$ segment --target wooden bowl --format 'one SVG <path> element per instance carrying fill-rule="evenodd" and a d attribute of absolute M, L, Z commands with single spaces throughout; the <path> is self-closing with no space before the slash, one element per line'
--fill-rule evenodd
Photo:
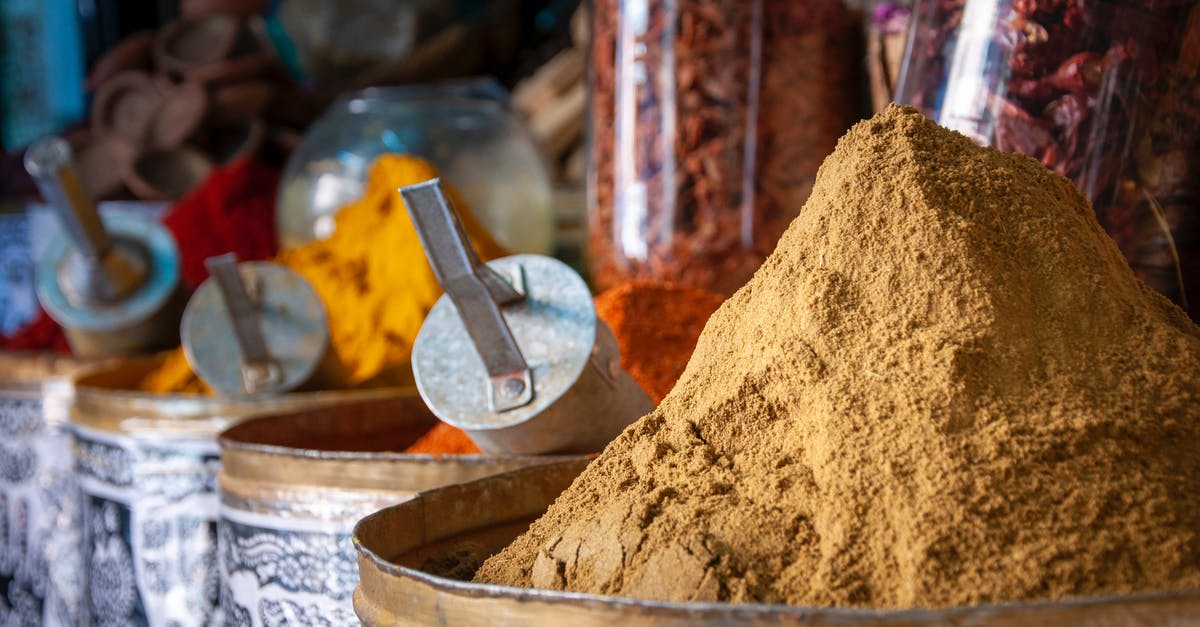
<path fill-rule="evenodd" d="M 275 85 L 271 81 L 255 80 L 250 80 L 229 84 L 216 88 L 213 93 L 213 108 L 215 113 L 225 120 L 247 120 L 259 117 L 268 106 L 275 94 L 276 90 Z"/>
<path fill-rule="evenodd" d="M 185 82 L 169 90 L 163 98 L 163 102 L 153 115 L 147 130 L 147 140 L 150 145 L 157 148 L 174 148 L 179 146 L 197 133 L 206 118 L 209 108 L 207 92 L 200 84 L 192 82 Z"/>
<path fill-rule="evenodd" d="M 119 194 L 124 188 L 123 173 L 132 161 L 137 151 L 136 147 L 128 140 L 118 135 L 94 136 L 76 147 L 74 153 L 74 161 L 81 183 L 90 196 L 95 199 L 105 199 Z"/>
<path fill-rule="evenodd" d="M 230 83 L 263 77 L 279 71 L 279 64 L 271 54 L 259 52 L 221 60 L 213 63 L 187 70 L 184 75 L 190 80 L 208 84 L 221 84 Z"/>
<path fill-rule="evenodd" d="M 91 111 L 91 123 L 93 131 L 99 134 L 112 134 L 119 135 L 136 144 L 140 144 L 144 139 L 152 116 L 162 103 L 162 95 L 157 87 L 147 74 L 137 71 L 126 71 L 111 77 L 99 87 Z"/>
<path fill-rule="evenodd" d="M 257 153 L 263 142 L 266 134 L 265 125 L 260 119 L 234 121 L 226 125 L 213 128 L 210 134 L 210 144 L 207 150 L 216 163 L 226 163 L 245 156 Z"/>
<path fill-rule="evenodd" d="M 124 181 L 133 193 L 141 199 L 151 201 L 174 201 L 183 196 L 203 180 L 211 170 L 212 164 L 209 158 L 193 148 L 184 146 L 171 149 L 153 149 L 144 151 L 137 155 L 125 170 Z"/>
<path fill-rule="evenodd" d="M 229 56 L 239 37 L 240 23 L 237 18 L 226 15 L 202 15 L 178 19 L 161 28 L 154 38 L 153 52 L 157 67 L 166 72 L 181 75 L 192 69 L 217 62 Z"/>
<path fill-rule="evenodd" d="M 224 14 L 245 17 L 263 13 L 268 5 L 267 0 L 181 0 L 179 4 L 180 14 L 186 17 L 213 14 Z"/>
<path fill-rule="evenodd" d="M 130 35 L 95 61 L 84 87 L 89 91 L 94 91 L 110 78 L 124 71 L 133 70 L 147 71 L 151 63 L 154 32 L 147 30 Z"/>

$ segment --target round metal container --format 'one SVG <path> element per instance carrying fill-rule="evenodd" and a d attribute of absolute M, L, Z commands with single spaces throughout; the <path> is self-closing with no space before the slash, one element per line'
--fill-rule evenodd
<path fill-rule="evenodd" d="M 1200 624 L 1200 590 L 1045 602 L 974 606 L 937 610 L 878 611 L 753 604 L 673 603 L 472 583 L 433 574 L 458 565 L 457 572 L 473 572 L 471 555 L 483 559 L 498 552 L 524 531 L 585 468 L 580 461 L 524 469 L 463 484 L 430 491 L 364 518 L 353 530 L 361 581 L 354 594 L 355 611 L 365 625 L 453 625 L 465 627 L 548 627 L 566 625 L 581 627 L 776 625 L 801 626 L 837 625 L 904 627 L 923 625 L 1002 627 L 1037 625 L 1052 627 L 1138 627 Z"/>
<path fill-rule="evenodd" d="M 219 544 L 222 609 L 228 624 L 260 626 L 280 624 L 279 617 L 290 617 L 299 624 L 358 625 L 350 599 L 358 577 L 351 535 L 354 524 L 366 514 L 409 499 L 422 490 L 464 482 L 524 467 L 569 459 L 562 457 L 437 456 L 400 453 L 437 422 L 416 393 L 402 396 L 255 419 L 226 430 L 219 438 L 221 454 Z"/>
<path fill-rule="evenodd" d="M 137 625 L 184 627 L 220 624 L 216 529 L 217 512 L 216 475 L 218 468 L 217 434 L 240 421 L 257 416 L 324 407 L 411 392 L 394 390 L 298 393 L 253 400 L 186 395 L 151 394 L 132 390 L 161 360 L 143 360 L 77 377 L 70 415 L 76 467 L 82 492 L 83 540 L 83 583 L 82 624 Z"/>
<path fill-rule="evenodd" d="M 178 343 L 179 332 L 178 323 L 186 301 L 180 286 L 180 252 L 172 235 L 165 227 L 144 217 L 123 213 L 103 215 L 104 226 L 115 241 L 144 252 L 149 273 L 142 285 L 121 301 L 109 304 L 81 304 L 72 297 L 65 278 L 77 264 L 79 255 L 65 235 L 53 239 L 36 270 L 36 288 L 39 301 L 54 320 L 61 324 L 75 354 L 89 356 L 108 356 L 142 353 L 169 348 Z"/>
<path fill-rule="evenodd" d="M 21 352 L 0 352 L 0 523 L 6 531 L 0 538 L 0 624 L 66 626 L 77 625 L 80 584 L 80 528 L 78 486 L 74 478 L 66 416 L 71 394 L 70 373 L 85 366 L 82 361 L 45 353 Z"/>

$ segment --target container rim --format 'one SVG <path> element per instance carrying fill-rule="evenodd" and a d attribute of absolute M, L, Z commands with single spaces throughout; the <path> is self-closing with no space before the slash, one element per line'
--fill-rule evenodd
<path fill-rule="evenodd" d="M 539 602 L 551 605 L 570 605 L 588 608 L 622 608 L 671 612 L 678 618 L 705 612 L 721 612 L 733 618 L 759 618 L 782 617 L 804 620 L 819 618 L 838 620 L 870 619 L 910 623 L 914 621 L 935 622 L 982 619 L 990 615 L 1016 611 L 1081 608 L 1115 603 L 1158 602 L 1200 598 L 1200 589 L 1138 592 L 1124 595 L 1069 597 L 1060 599 L 965 605 L 934 609 L 927 608 L 886 609 L 824 607 L 755 603 L 674 602 L 469 582 L 446 578 L 390 561 L 363 544 L 361 537 L 363 528 L 401 508 L 420 507 L 430 494 L 439 490 L 435 488 L 418 494 L 408 501 L 384 508 L 363 518 L 353 527 L 352 538 L 356 552 L 379 571 L 387 575 L 408 579 L 439 592 L 467 598 L 505 599 L 520 602 Z M 458 487 L 497 478 L 489 477 L 465 483 Z"/>
<path fill-rule="evenodd" d="M 313 418 L 329 409 L 307 409 L 275 411 L 255 416 L 224 429 L 216 438 L 220 451 L 293 459 L 299 458 L 316 461 L 397 462 L 426 464 L 485 465 L 500 463 L 522 462 L 539 464 L 590 459 L 587 455 L 556 454 L 552 455 L 507 455 L 432 453 L 407 453 L 396 450 L 367 451 L 342 449 L 334 450 L 249 440 L 251 433 L 275 421 L 282 427 L 296 427 L 287 423 L 305 418 Z M 379 405 L 405 400 L 423 403 L 415 387 L 391 388 L 388 396 L 356 398 L 338 408 L 344 410 L 348 407 Z M 439 422 L 430 411 L 431 426 Z M 341 417 L 323 417 L 328 420 L 337 420 Z"/>

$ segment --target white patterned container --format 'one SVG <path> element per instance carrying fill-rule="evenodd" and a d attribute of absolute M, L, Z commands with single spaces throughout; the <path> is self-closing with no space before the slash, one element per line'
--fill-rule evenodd
<path fill-rule="evenodd" d="M 75 458 L 82 495 L 83 591 L 79 624 L 108 626 L 143 625 L 150 627 L 200 627 L 225 623 L 219 607 L 220 589 L 217 565 L 217 513 L 216 474 L 219 467 L 216 434 L 240 421 L 255 416 L 395 395 L 395 391 L 301 393 L 256 400 L 239 400 L 190 395 L 162 395 L 132 391 L 143 376 L 160 362 L 152 359 L 94 373 L 77 379 L 71 413 Z"/>
<path fill-rule="evenodd" d="M 411 498 L 421 491 L 553 461 L 582 458 L 461 455 L 437 456 L 399 453 L 437 422 L 416 394 L 377 400 L 250 420 L 221 434 L 220 513 L 219 533 L 223 609 L 228 624 L 257 627 L 288 625 L 293 627 L 359 625 L 352 606 L 352 593 L 359 580 L 351 534 L 358 519 L 379 509 Z"/>
<path fill-rule="evenodd" d="M 0 625 L 66 627 L 77 624 L 80 583 L 80 529 L 78 487 L 73 476 L 70 443 L 66 420 L 72 385 L 66 375 L 82 363 L 68 358 L 39 353 L 0 353 Z"/>

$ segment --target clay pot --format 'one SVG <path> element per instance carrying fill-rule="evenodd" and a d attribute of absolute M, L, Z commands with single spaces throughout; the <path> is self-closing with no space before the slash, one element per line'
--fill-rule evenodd
<path fill-rule="evenodd" d="M 150 67 L 152 44 L 154 36 L 154 31 L 141 31 L 127 37 L 99 58 L 92 66 L 91 72 L 85 84 L 85 88 L 89 91 L 94 91 L 107 80 L 121 72 L 131 70 L 147 71 Z"/>
<path fill-rule="evenodd" d="M 152 146 L 159 148 L 173 148 L 179 146 L 196 133 L 203 123 L 208 112 L 208 97 L 204 88 L 197 83 L 185 82 L 167 92 L 160 107 L 155 111 L 147 131 L 147 142 Z"/>
<path fill-rule="evenodd" d="M 219 163 L 226 163 L 241 157 L 257 153 L 263 142 L 266 134 L 265 126 L 260 120 L 255 119 L 248 121 L 237 121 L 227 126 L 213 129 L 211 135 L 212 141 L 208 151 L 215 161 Z"/>
<path fill-rule="evenodd" d="M 203 15 L 178 19 L 162 27 L 154 38 L 153 52 L 157 67 L 166 72 L 183 75 L 190 70 L 217 62 L 229 56 L 238 40 L 240 31 L 240 23 L 236 18 L 228 15 Z"/>
<path fill-rule="evenodd" d="M 103 199 L 118 195 L 124 188 L 123 173 L 132 161 L 136 153 L 136 149 L 132 143 L 117 134 L 90 138 L 74 148 L 74 161 L 81 183 L 90 196 L 95 199 Z"/>
<path fill-rule="evenodd" d="M 216 113 L 225 119 L 245 120 L 257 117 L 265 110 L 270 103 L 275 93 L 275 87 L 270 81 L 254 80 L 230 84 L 216 89 L 213 94 L 213 107 Z"/>
<path fill-rule="evenodd" d="M 186 71 L 185 75 L 188 80 L 209 84 L 221 84 L 237 82 L 261 77 L 278 71 L 278 64 L 272 54 L 259 52 L 223 60 Z"/>
<path fill-rule="evenodd" d="M 179 5 L 180 15 L 187 17 L 214 14 L 224 14 L 247 17 L 264 12 L 268 3 L 266 0 L 181 0 Z"/>
<path fill-rule="evenodd" d="M 105 81 L 98 90 L 91 111 L 91 119 L 92 129 L 99 134 L 117 134 L 136 144 L 142 142 L 153 114 L 162 103 L 161 93 L 148 75 L 137 71 L 128 71 L 117 74 Z"/>
<path fill-rule="evenodd" d="M 208 157 L 193 148 L 184 146 L 171 149 L 155 149 L 141 152 L 125 170 L 124 181 L 133 193 L 141 199 L 152 201 L 174 201 L 183 196 L 203 180 L 211 170 L 212 164 Z"/>

